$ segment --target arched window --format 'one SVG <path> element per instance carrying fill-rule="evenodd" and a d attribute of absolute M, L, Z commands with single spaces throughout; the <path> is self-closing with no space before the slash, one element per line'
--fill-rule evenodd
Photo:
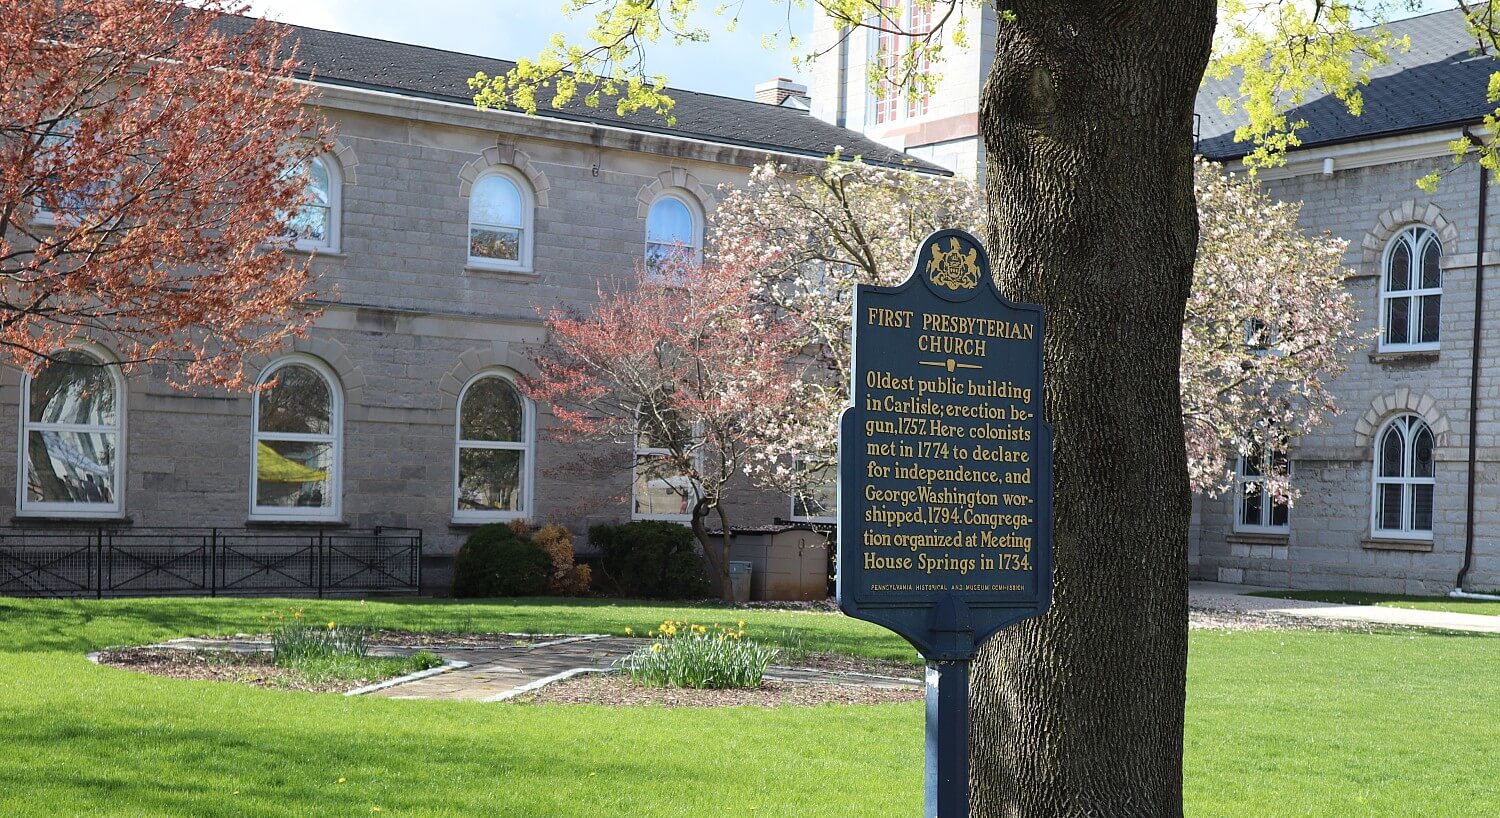
<path fill-rule="evenodd" d="M 1442 248 L 1436 232 L 1421 225 L 1406 228 L 1396 235 L 1387 247 L 1384 260 L 1380 294 L 1383 325 L 1380 346 L 1384 350 L 1436 350 L 1439 344 L 1442 285 L 1440 262 Z"/>
<path fill-rule="evenodd" d="M 509 377 L 498 372 L 481 373 L 466 384 L 458 400 L 454 518 L 461 520 L 489 520 L 522 519 L 531 514 L 534 415 L 532 405 L 519 391 Z"/>
<path fill-rule="evenodd" d="M 658 273 L 667 261 L 680 252 L 683 262 L 697 262 L 701 256 L 700 221 L 696 207 L 682 194 L 666 193 L 657 198 L 652 204 L 647 215 L 645 260 L 649 270 Z"/>
<path fill-rule="evenodd" d="M 473 183 L 470 193 L 469 228 L 469 265 L 498 269 L 529 270 L 532 262 L 531 252 L 533 208 L 529 187 L 510 171 L 502 169 L 492 169 Z"/>
<path fill-rule="evenodd" d="M 311 158 L 293 172 L 304 180 L 303 202 L 288 219 L 283 237 L 299 249 L 337 251 L 339 247 L 339 229 L 341 217 L 341 196 L 342 182 L 337 163 L 327 155 Z"/>
<path fill-rule="evenodd" d="M 1407 414 L 1398 416 L 1387 422 L 1375 439 L 1375 468 L 1372 530 L 1375 536 L 1410 538 L 1431 538 L 1435 483 L 1434 458 L 1434 436 L 1427 424 L 1418 415 Z"/>
<path fill-rule="evenodd" d="M 337 519 L 340 512 L 340 476 L 342 424 L 342 397 L 335 378 L 326 366 L 312 357 L 298 356 L 276 362 L 265 370 L 257 384 L 263 387 L 254 398 L 251 517 L 281 519 Z"/>
<path fill-rule="evenodd" d="M 117 368 L 108 364 L 104 356 L 88 349 L 78 348 L 60 351 L 42 371 L 23 380 L 22 406 L 19 508 L 20 513 L 56 516 L 116 516 L 122 509 L 121 491 L 123 484 L 123 381 Z"/>

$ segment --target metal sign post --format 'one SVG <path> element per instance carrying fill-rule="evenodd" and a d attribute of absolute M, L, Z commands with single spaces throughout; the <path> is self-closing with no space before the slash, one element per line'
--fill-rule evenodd
<path fill-rule="evenodd" d="M 993 286 L 986 254 L 976 238 L 960 230 L 943 230 L 922 242 L 911 278 L 897 287 L 858 286 L 855 293 L 851 401 L 840 424 L 838 602 L 846 614 L 885 626 L 909 640 L 927 660 L 926 811 L 927 818 L 967 818 L 969 810 L 969 663 L 978 646 L 1000 629 L 1047 610 L 1051 594 L 1051 430 L 1043 420 L 1041 345 L 1044 325 L 1041 307 L 1009 303 Z"/>

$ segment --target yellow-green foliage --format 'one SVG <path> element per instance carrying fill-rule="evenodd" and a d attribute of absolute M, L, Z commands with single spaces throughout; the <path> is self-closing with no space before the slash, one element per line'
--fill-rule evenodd
<path fill-rule="evenodd" d="M 565 527 L 554 523 L 542 528 L 530 536 L 545 551 L 551 562 L 551 570 L 548 577 L 548 593 L 570 596 L 582 594 L 589 590 L 591 582 L 591 570 L 589 566 L 574 565 L 575 553 L 572 533 Z"/>

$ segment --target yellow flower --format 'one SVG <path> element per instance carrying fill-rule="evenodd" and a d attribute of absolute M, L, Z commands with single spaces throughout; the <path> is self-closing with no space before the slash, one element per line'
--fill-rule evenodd
<path fill-rule="evenodd" d="M 739 619 L 738 625 L 739 629 L 743 630 L 745 626 L 745 620 L 741 619 L 740 621 Z"/>
<path fill-rule="evenodd" d="M 339 777 L 337 781 L 338 785 L 339 784 L 345 783 L 346 779 L 345 777 Z"/>
<path fill-rule="evenodd" d="M 625 627 L 624 629 L 624 633 L 628 636 L 632 635 L 633 634 L 633 630 L 629 627 Z"/>
<path fill-rule="evenodd" d="M 653 644 L 652 649 L 652 653 L 659 653 L 662 648 L 661 643 L 657 643 Z"/>
<path fill-rule="evenodd" d="M 331 631 L 335 629 L 335 622 L 330 620 L 327 624 L 327 629 Z"/>

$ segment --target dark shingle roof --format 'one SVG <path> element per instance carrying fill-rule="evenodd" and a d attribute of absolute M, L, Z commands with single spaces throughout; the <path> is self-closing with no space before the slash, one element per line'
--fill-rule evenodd
<path fill-rule="evenodd" d="M 1494 107 L 1486 102 L 1487 81 L 1498 65 L 1491 55 L 1474 55 L 1475 41 L 1465 28 L 1462 11 L 1452 9 L 1389 23 L 1386 27 L 1398 37 L 1410 35 L 1411 50 L 1393 54 L 1391 63 L 1372 71 L 1370 83 L 1363 90 L 1363 112 L 1357 117 L 1350 114 L 1343 103 L 1326 94 L 1311 98 L 1288 115 L 1288 121 L 1306 120 L 1307 126 L 1297 132 L 1304 148 L 1475 122 Z M 1216 107 L 1219 97 L 1236 95 L 1238 78 L 1207 82 L 1198 95 L 1196 110 L 1200 116 L 1198 151 L 1214 160 L 1237 159 L 1250 151 L 1250 143 L 1235 143 L 1233 130 L 1245 120 L 1241 112 L 1228 117 Z"/>
<path fill-rule="evenodd" d="M 943 173 L 947 171 L 846 129 L 838 127 L 791 108 L 671 88 L 676 124 L 670 126 L 659 116 L 645 111 L 619 117 L 612 102 L 604 100 L 598 108 L 589 108 L 578 99 L 561 110 L 540 104 L 538 116 L 702 140 L 719 144 L 823 158 L 842 145 L 844 156 L 860 155 L 869 163 Z M 406 96 L 472 105 L 474 99 L 466 81 L 480 70 L 491 76 L 502 75 L 514 66 L 514 62 L 300 26 L 289 26 L 300 43 L 298 56 L 319 83 L 388 92 Z M 245 18 L 227 18 L 231 26 L 248 24 Z"/>

